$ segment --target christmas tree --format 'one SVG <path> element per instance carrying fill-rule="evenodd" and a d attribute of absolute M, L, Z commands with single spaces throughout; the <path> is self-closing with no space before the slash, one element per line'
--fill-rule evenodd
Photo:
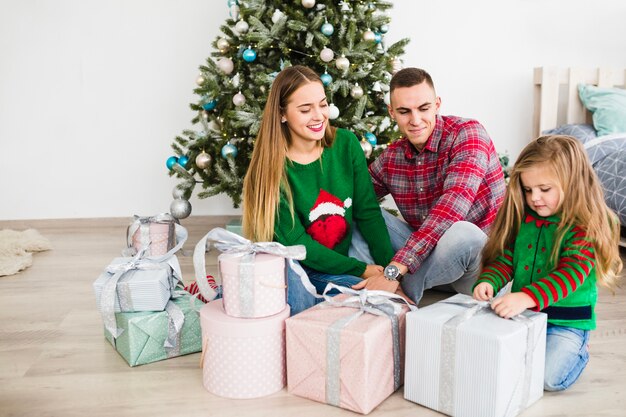
<path fill-rule="evenodd" d="M 171 146 L 177 154 L 168 159 L 167 168 L 182 181 L 174 188 L 174 199 L 170 210 L 177 219 L 187 217 L 192 210 L 188 201 L 198 183 L 203 188 L 197 194 L 200 199 L 222 193 L 229 195 L 235 208 L 240 205 L 243 179 L 247 170 L 268 92 L 277 73 L 287 65 L 306 65 L 320 74 L 330 104 L 330 117 L 332 126 L 350 129 L 359 137 L 366 156 L 371 159 L 376 157 L 386 145 L 399 137 L 387 114 L 390 76 L 403 66 L 400 58 L 409 39 L 403 39 L 388 46 L 384 36 L 389 31 L 390 16 L 385 12 L 393 6 L 391 2 L 374 0 L 291 0 L 228 0 L 225 6 L 229 8 L 230 18 L 220 27 L 222 34 L 212 43 L 216 50 L 200 68 L 200 74 L 196 80 L 198 101 L 190 106 L 198 115 L 191 121 L 199 129 L 183 131 Z"/>

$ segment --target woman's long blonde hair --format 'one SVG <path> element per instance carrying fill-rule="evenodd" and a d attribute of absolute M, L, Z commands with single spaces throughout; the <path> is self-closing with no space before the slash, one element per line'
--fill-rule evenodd
<path fill-rule="evenodd" d="M 244 236 L 251 240 L 259 242 L 273 240 L 275 223 L 282 192 L 288 202 L 293 220 L 293 200 L 290 187 L 287 180 L 286 169 L 287 151 L 291 143 L 291 135 L 287 123 L 281 123 L 281 119 L 285 112 L 289 99 L 293 93 L 303 85 L 312 82 L 322 83 L 319 76 L 308 67 L 296 65 L 283 69 L 277 76 L 272 84 L 263 113 L 261 124 L 256 140 L 249 167 L 244 179 L 243 192 L 243 219 L 242 223 Z M 322 147 L 331 147 L 334 136 L 334 129 L 327 125 L 324 137 L 321 142 Z"/>
<path fill-rule="evenodd" d="M 551 169 L 559 182 L 564 194 L 559 216 L 561 221 L 558 226 L 556 242 L 551 255 L 552 264 L 556 266 L 556 260 L 560 244 L 567 230 L 575 225 L 585 229 L 596 253 L 596 275 L 597 281 L 613 290 L 617 285 L 618 275 L 622 268 L 622 263 L 619 253 L 619 221 L 616 215 L 605 203 L 603 191 L 598 178 L 591 165 L 585 150 L 579 141 L 570 136 L 553 135 L 539 137 L 524 148 L 518 158 L 510 174 L 510 180 L 502 207 L 499 209 L 487 243 L 483 251 L 483 266 L 492 263 L 496 257 L 502 254 L 507 246 L 512 245 L 520 229 L 525 209 L 525 201 L 521 181 L 521 174 L 533 167 L 544 165 Z"/>

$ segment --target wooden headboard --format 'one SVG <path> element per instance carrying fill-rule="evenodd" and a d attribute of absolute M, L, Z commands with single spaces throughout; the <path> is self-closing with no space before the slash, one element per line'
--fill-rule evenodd
<path fill-rule="evenodd" d="M 591 123 L 591 116 L 580 101 L 578 93 L 578 84 L 588 84 L 603 87 L 624 87 L 626 83 L 626 70 L 622 69 L 606 68 L 584 69 L 580 68 L 539 67 L 534 69 L 534 100 L 533 137 L 537 137 L 542 131 L 554 128 L 561 124 L 584 123 Z"/>

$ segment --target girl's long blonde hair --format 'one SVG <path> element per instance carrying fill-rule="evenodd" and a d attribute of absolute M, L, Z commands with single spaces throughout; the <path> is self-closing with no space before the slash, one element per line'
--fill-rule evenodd
<path fill-rule="evenodd" d="M 293 93 L 303 85 L 312 82 L 322 83 L 319 76 L 308 67 L 296 65 L 283 69 L 274 80 L 265 105 L 259 132 L 257 136 L 249 167 L 244 179 L 243 192 L 243 216 L 242 223 L 244 236 L 251 240 L 259 242 L 273 240 L 275 223 L 282 191 L 288 203 L 293 221 L 293 200 L 286 173 L 287 151 L 291 143 L 291 135 L 287 123 L 281 123 L 281 119 L 285 112 L 289 99 Z M 321 142 L 322 147 L 332 146 L 335 130 L 327 125 L 324 137 Z"/>
<path fill-rule="evenodd" d="M 605 203 L 603 191 L 598 178 L 591 165 L 585 150 L 579 141 L 570 136 L 554 135 L 539 137 L 524 148 L 518 158 L 510 174 L 510 180 L 502 207 L 499 209 L 487 243 L 483 251 L 483 266 L 492 263 L 496 257 L 502 254 L 507 246 L 512 245 L 520 229 L 525 209 L 525 201 L 521 181 L 521 174 L 533 167 L 545 164 L 553 171 L 563 191 L 564 196 L 559 215 L 561 220 L 558 226 L 556 242 L 551 255 L 553 265 L 555 265 L 560 244 L 567 230 L 575 225 L 585 229 L 596 254 L 596 275 L 597 281 L 613 290 L 617 285 L 618 275 L 622 268 L 622 263 L 619 253 L 619 221 L 616 215 Z"/>

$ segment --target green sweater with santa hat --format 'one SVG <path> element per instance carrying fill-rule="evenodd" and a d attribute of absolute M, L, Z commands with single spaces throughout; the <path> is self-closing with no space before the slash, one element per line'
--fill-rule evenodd
<path fill-rule="evenodd" d="M 306 259 L 300 262 L 312 269 L 325 273 L 337 275 L 343 274 L 361 276 L 367 267 L 366 263 L 347 256 L 352 237 L 352 222 L 356 221 L 369 247 L 372 256 L 376 264 L 384 266 L 390 262 L 394 254 L 387 229 L 370 178 L 364 153 L 356 137 L 352 132 L 342 129 L 337 129 L 335 138 L 331 146 L 324 149 L 320 158 L 310 164 L 300 164 L 287 159 L 286 164 L 287 176 L 293 198 L 293 219 L 286 197 L 281 194 L 281 200 L 275 223 L 275 240 L 285 245 L 293 245 L 300 244 L 306 247 Z"/>
<path fill-rule="evenodd" d="M 558 216 L 541 217 L 528 207 L 514 243 L 490 264 L 485 266 L 475 285 L 486 282 L 492 285 L 495 294 L 508 282 L 513 280 L 512 291 L 525 293 L 535 301 L 536 306 L 533 310 L 548 313 L 548 323 L 592 331 L 596 326 L 595 306 L 597 301 L 595 254 L 593 246 L 583 227 L 575 226 L 569 228 L 560 242 L 556 241 L 559 220 Z M 551 261 L 552 248 L 558 244 L 556 264 Z"/>

